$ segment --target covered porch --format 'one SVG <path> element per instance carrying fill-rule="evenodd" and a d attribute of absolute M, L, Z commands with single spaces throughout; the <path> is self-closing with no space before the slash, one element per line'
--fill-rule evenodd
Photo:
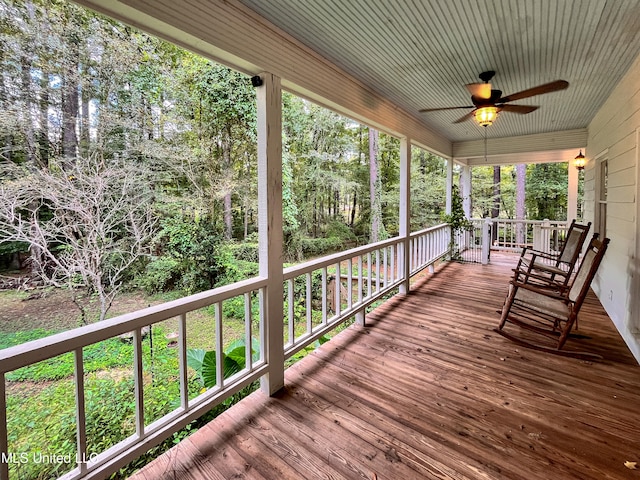
<path fill-rule="evenodd" d="M 594 8 L 580 10 L 579 34 L 603 40 L 594 57 L 585 38 L 577 38 L 555 54 L 547 45 L 558 45 L 549 31 L 559 14 L 542 1 L 504 4 L 504 29 L 494 28 L 496 16 L 450 13 L 447 2 L 431 1 L 417 16 L 408 3 L 397 12 L 386 11 L 395 2 L 337 2 L 362 13 L 375 6 L 385 27 L 353 15 L 358 25 L 349 38 L 328 51 L 326 38 L 305 38 L 291 26 L 324 35 L 311 27 L 347 18 L 327 9 L 325 21 L 315 11 L 307 24 L 286 13 L 305 2 L 196 1 L 77 0 L 83 4 L 248 74 L 257 83 L 257 132 L 260 274 L 254 278 L 7 350 L 0 355 L 1 373 L 73 351 L 77 453 L 82 461 L 87 451 L 83 348 L 133 330 L 134 434 L 60 478 L 104 478 L 259 378 L 262 388 L 138 473 L 140 479 L 199 478 L 630 478 L 625 461 L 638 462 L 640 383 L 636 358 L 640 358 L 638 260 L 640 253 L 638 212 L 638 83 L 640 38 L 633 23 L 639 2 L 589 2 Z M 469 191 L 469 168 L 483 164 L 569 161 L 581 149 L 587 148 L 585 176 L 586 220 L 613 241 L 593 290 L 580 316 L 580 348 L 603 355 L 603 362 L 589 362 L 521 349 L 493 332 L 515 258 L 494 253 L 488 266 L 436 262 L 435 273 L 421 273 L 410 288 L 409 278 L 446 256 L 449 231 L 446 225 L 412 233 L 410 218 L 411 148 L 416 146 L 448 159 L 449 209 L 454 162 L 463 165 L 463 191 Z M 400 204 L 398 237 L 282 270 L 282 91 L 292 92 L 400 139 Z M 228 379 L 222 375 L 223 333 L 216 333 L 217 385 L 195 398 L 189 397 L 187 359 L 188 314 L 208 306 L 216 311 L 216 332 L 223 332 L 222 304 L 239 297 L 245 313 L 246 338 L 260 337 L 260 357 L 253 361 L 250 340 L 245 351 L 246 369 Z M 476 125 L 453 123 L 459 115 L 451 112 L 426 117 L 419 111 L 426 107 L 453 107 L 469 100 L 464 85 L 490 67 L 500 71 L 500 87 L 511 93 L 561 78 L 571 82 L 573 89 L 540 99 L 541 116 L 503 118 L 489 131 Z M 144 417 L 143 327 L 178 317 L 179 408 L 159 419 Z M 285 372 L 284 361 L 353 316 L 358 323 Z M 358 285 L 359 295 L 336 293 L 334 316 L 329 315 L 327 285 L 332 269 Z M 481 25 L 486 32 L 505 32 L 504 46 L 514 46 L 513 62 L 491 51 L 491 43 L 465 37 Z M 0 453 L 9 452 L 4 381 L 0 385 Z M 341 56 L 361 41 L 382 60 L 416 55 L 401 62 L 375 63 L 365 55 Z M 294 329 L 294 295 L 303 294 L 307 324 L 301 336 Z M 527 68 L 517 60 L 544 50 L 553 60 L 553 66 Z M 322 291 L 322 324 L 311 324 L 311 291 Z M 527 42 L 520 29 L 532 20 L 540 33 Z M 369 305 L 396 291 L 401 293 L 366 315 Z M 606 63 L 612 51 L 627 53 L 613 67 Z M 1 462 L 0 479 L 10 479 L 8 462 Z M 577 24 L 569 8 L 562 16 L 567 25 Z M 446 27 L 449 17 L 459 20 L 456 29 Z M 448 49 L 438 48 L 434 39 L 441 36 Z M 444 53 L 442 57 L 422 57 L 422 52 Z M 372 42 L 378 39 L 394 48 L 387 50 Z M 406 43 L 416 31 L 426 36 Z M 626 31 L 628 48 L 618 47 Z M 286 17 L 291 25 L 273 23 Z M 464 2 L 470 11 L 476 2 Z M 576 172 L 571 185 L 576 192 Z"/>
<path fill-rule="evenodd" d="M 590 294 L 581 312 L 579 333 L 588 337 L 568 341 L 567 348 L 583 348 L 605 357 L 599 363 L 557 356 L 521 348 L 493 332 L 516 255 L 503 252 L 493 252 L 491 265 L 440 263 L 434 272 L 418 276 L 408 297 L 397 296 L 367 315 L 366 326 L 351 326 L 285 372 L 285 387 L 271 398 L 260 391 L 248 397 L 134 475 L 134 480 L 261 478 L 400 478 L 547 479 L 551 478 L 628 479 L 634 473 L 624 466 L 627 461 L 638 461 L 640 385 L 637 364 L 594 294 Z"/>

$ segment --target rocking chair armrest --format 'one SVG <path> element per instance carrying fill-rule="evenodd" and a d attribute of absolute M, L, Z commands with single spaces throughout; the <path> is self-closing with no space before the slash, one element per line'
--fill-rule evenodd
<path fill-rule="evenodd" d="M 515 281 L 521 283 L 529 285 L 528 280 L 532 279 L 536 281 L 536 286 L 541 287 L 537 284 L 544 284 L 543 288 L 553 288 L 558 290 L 562 295 L 567 290 L 569 290 L 570 286 L 562 284 L 557 281 L 552 279 L 548 276 L 542 275 L 535 273 L 535 270 L 524 270 L 516 268 L 512 269 Z M 519 281 L 520 277 L 524 277 L 524 281 Z"/>
<path fill-rule="evenodd" d="M 554 298 L 565 302 L 569 302 L 564 294 L 567 289 L 558 287 L 558 291 L 551 291 L 548 287 L 542 286 L 538 286 L 531 284 L 522 282 L 512 279 L 509 283 L 518 288 L 522 288 L 539 294 L 550 298 Z"/>
<path fill-rule="evenodd" d="M 532 279 L 539 283 L 543 283 L 550 287 L 557 288 L 563 294 L 565 290 L 569 290 L 570 286 L 559 282 L 546 275 L 542 275 L 536 272 L 540 271 L 549 274 L 553 273 L 557 276 L 564 278 L 566 277 L 566 273 L 559 273 L 536 267 L 531 269 L 524 270 L 521 268 L 512 268 L 511 270 L 514 274 L 513 278 L 518 279 L 523 276 L 525 280 L 521 283 L 528 283 L 528 279 Z"/>
<path fill-rule="evenodd" d="M 531 251 L 532 255 L 531 263 L 535 262 L 536 257 L 539 257 L 550 260 L 557 260 L 558 256 L 558 255 L 551 254 L 547 252 L 540 251 L 534 250 L 535 251 Z"/>

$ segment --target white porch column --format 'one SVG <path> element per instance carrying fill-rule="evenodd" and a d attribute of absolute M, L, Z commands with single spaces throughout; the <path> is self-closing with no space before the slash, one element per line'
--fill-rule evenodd
<path fill-rule="evenodd" d="M 261 73 L 262 85 L 256 88 L 257 98 L 258 203 L 259 243 L 259 270 L 260 276 L 269 278 L 264 299 L 264 318 L 262 318 L 262 334 L 261 343 L 268 366 L 268 373 L 261 378 L 261 389 L 267 394 L 272 395 L 284 386 L 283 293 L 282 168 L 282 119 L 281 86 L 280 78 L 270 73 Z"/>
<path fill-rule="evenodd" d="M 411 144 L 409 138 L 402 138 L 400 144 L 400 196 L 399 201 L 400 205 L 399 220 L 399 235 L 403 239 L 402 248 L 402 253 L 400 258 L 403 275 L 403 282 L 399 287 L 399 293 L 404 294 L 408 293 L 410 288 L 410 244 L 409 237 L 411 232 L 410 219 L 410 197 L 411 187 L 410 183 L 411 169 Z"/>
<path fill-rule="evenodd" d="M 568 184 L 567 207 L 567 222 L 571 222 L 573 219 L 577 219 L 578 190 L 578 170 L 573 166 L 572 162 L 568 162 Z"/>
<path fill-rule="evenodd" d="M 452 208 L 452 197 L 453 175 L 453 159 L 447 159 L 447 167 L 446 190 L 446 203 L 445 214 L 451 214 Z"/>
<path fill-rule="evenodd" d="M 462 167 L 461 178 L 462 189 L 461 193 L 463 202 L 463 209 L 466 217 L 471 219 L 471 167 L 467 165 Z"/>

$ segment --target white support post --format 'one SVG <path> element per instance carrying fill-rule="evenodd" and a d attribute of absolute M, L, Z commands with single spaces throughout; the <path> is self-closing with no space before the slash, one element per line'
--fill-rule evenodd
<path fill-rule="evenodd" d="M 481 264 L 485 265 L 489 264 L 491 241 L 491 232 L 492 220 L 488 218 L 485 218 L 482 224 L 482 253 Z"/>
<path fill-rule="evenodd" d="M 446 189 L 446 208 L 445 206 L 446 211 L 445 213 L 450 215 L 452 211 L 452 200 L 453 178 L 453 159 L 449 159 L 447 162 L 447 166 Z"/>
<path fill-rule="evenodd" d="M 471 167 L 467 165 L 462 167 L 461 178 L 461 184 L 462 189 L 461 194 L 463 202 L 463 209 L 466 217 L 469 219 L 471 218 Z"/>
<path fill-rule="evenodd" d="M 567 207 L 567 222 L 570 223 L 573 219 L 577 219 L 578 193 L 578 170 L 569 161 L 568 172 L 568 184 Z"/>
<path fill-rule="evenodd" d="M 402 269 L 402 282 L 399 287 L 399 293 L 404 294 L 409 293 L 410 287 L 410 263 L 409 259 L 410 237 L 411 230 L 410 223 L 410 194 L 411 190 L 410 186 L 411 164 L 411 146 L 409 138 L 402 138 L 400 144 L 400 191 L 399 234 L 402 239 L 402 256 L 400 260 L 400 264 Z"/>
<path fill-rule="evenodd" d="M 262 86 L 256 87 L 257 99 L 258 200 L 259 242 L 259 268 L 260 276 L 268 278 L 263 313 L 266 345 L 262 345 L 269 372 L 261 378 L 261 388 L 267 395 L 273 395 L 284 386 L 283 274 L 282 187 L 282 122 L 281 83 L 280 78 L 270 73 L 261 73 Z"/>

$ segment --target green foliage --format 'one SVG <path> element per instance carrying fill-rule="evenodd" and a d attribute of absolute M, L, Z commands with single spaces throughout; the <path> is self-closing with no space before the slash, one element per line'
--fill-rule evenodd
<path fill-rule="evenodd" d="M 568 163 L 542 163 L 544 164 L 529 165 L 527 168 L 526 201 L 527 208 L 529 212 L 528 218 L 532 219 L 541 220 L 547 219 L 552 220 L 565 220 L 567 215 L 566 211 L 567 199 L 568 177 Z"/>
<path fill-rule="evenodd" d="M 114 338 L 83 348 L 84 362 L 84 368 L 87 373 L 97 371 L 106 368 L 112 368 L 130 365 L 133 349 L 131 345 Z M 72 353 L 68 353 L 9 372 L 6 377 L 10 381 L 33 381 L 37 382 L 64 379 L 74 374 L 74 357 Z M 4 348 L 51 335 L 57 332 L 40 329 L 4 334 L 0 342 L 0 348 Z"/>
<path fill-rule="evenodd" d="M 295 363 L 305 357 L 310 353 L 320 346 L 327 342 L 331 339 L 328 335 L 323 335 L 317 340 L 311 344 L 305 347 L 290 358 L 287 363 L 287 367 Z"/>
<path fill-rule="evenodd" d="M 202 349 L 188 349 L 187 354 L 188 366 L 194 369 L 197 373 L 204 388 L 211 388 L 217 386 L 217 374 L 216 351 L 206 351 Z M 222 356 L 223 360 L 223 364 L 222 369 L 224 378 L 228 378 L 244 369 L 246 365 L 246 348 L 244 340 L 239 340 L 229 345 Z M 252 339 L 252 359 L 257 361 L 261 347 L 256 339 Z"/>
<path fill-rule="evenodd" d="M 342 240 L 338 237 L 332 237 L 330 238 L 303 238 L 299 240 L 300 248 L 305 258 L 316 257 L 331 252 L 338 251 L 344 244 Z"/>
<path fill-rule="evenodd" d="M 156 240 L 158 248 L 162 249 L 162 255 L 153 259 L 147 266 L 145 274 L 137 281 L 149 294 L 167 290 L 173 287 L 179 288 L 188 293 L 193 293 L 213 288 L 217 285 L 223 283 L 229 267 L 236 264 L 230 249 L 226 247 L 221 236 L 212 224 L 203 220 L 195 222 L 191 218 L 177 217 L 168 217 L 161 222 L 161 229 Z"/>
<path fill-rule="evenodd" d="M 450 226 L 451 232 L 451 239 L 449 245 L 449 250 L 451 259 L 459 259 L 461 255 L 456 240 L 456 235 L 468 229 L 472 228 L 472 223 L 467 219 L 463 207 L 462 198 L 457 186 L 453 184 L 452 193 L 452 206 L 450 214 L 443 215 L 443 220 Z"/>
<path fill-rule="evenodd" d="M 233 258 L 240 261 L 259 263 L 259 245 L 256 243 L 242 242 L 244 243 L 231 243 L 227 245 Z"/>
<path fill-rule="evenodd" d="M 148 294 L 152 294 L 164 292 L 172 290 L 180 277 L 182 265 L 179 260 L 168 256 L 154 258 L 148 263 L 145 270 L 137 279 L 137 284 Z"/>
<path fill-rule="evenodd" d="M 467 218 L 464 211 L 462 198 L 457 186 L 453 184 L 452 193 L 452 204 L 451 213 L 442 216 L 444 222 L 450 226 L 453 232 L 459 232 L 471 228 L 472 224 Z"/>

